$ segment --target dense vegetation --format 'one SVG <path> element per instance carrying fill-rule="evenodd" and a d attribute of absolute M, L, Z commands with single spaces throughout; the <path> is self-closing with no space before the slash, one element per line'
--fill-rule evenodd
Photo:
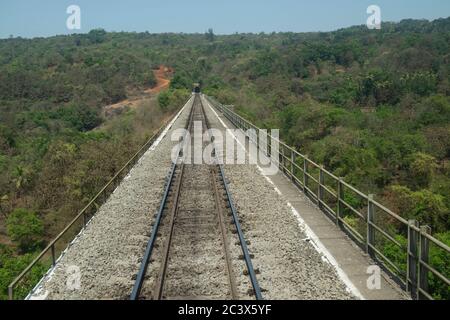
<path fill-rule="evenodd" d="M 237 110 L 259 126 L 280 129 L 283 139 L 366 193 L 375 193 L 378 199 L 406 219 L 416 219 L 431 226 L 436 237 L 449 244 L 450 195 L 450 18 L 431 22 L 412 20 L 383 24 L 382 30 L 369 30 L 365 27 L 352 27 L 328 33 L 294 33 L 214 35 L 211 29 L 205 35 L 130 33 L 107 33 L 97 29 L 86 35 L 61 36 L 43 39 L 0 39 L 0 243 L 0 295 L 5 293 L 5 285 L 41 246 L 59 230 L 149 135 L 161 118 L 183 100 L 192 83 L 201 80 L 205 91 L 227 104 L 234 104 Z M 101 108 L 155 83 L 151 69 L 162 63 L 175 69 L 170 91 L 161 95 L 158 100 L 109 120 L 101 117 Z M 432 247 L 432 263 L 450 276 L 449 257 Z M 383 243 L 385 253 L 403 268 L 404 255 L 396 248 Z M 436 297 L 450 298 L 449 288 L 431 281 Z M 404 231 L 390 221 L 385 221 L 395 232 L 399 242 L 405 242 Z M 349 223 L 358 223 L 348 216 Z"/>
<path fill-rule="evenodd" d="M 67 224 L 75 215 L 128 160 L 175 110 L 187 99 L 189 90 L 172 90 L 164 94 L 164 102 L 159 106 L 158 99 L 147 97 L 135 108 L 126 108 L 112 117 L 105 117 L 103 107 L 134 95 L 156 83 L 152 69 L 158 66 L 157 62 L 144 54 L 137 55 L 132 48 L 120 47 L 102 30 L 96 30 L 83 36 L 28 40 L 16 39 L 0 40 L 0 299 L 6 298 L 7 286 L 26 266 L 37 252 Z M 36 270 L 35 279 L 31 278 L 30 283 L 40 277 L 40 271 Z"/>

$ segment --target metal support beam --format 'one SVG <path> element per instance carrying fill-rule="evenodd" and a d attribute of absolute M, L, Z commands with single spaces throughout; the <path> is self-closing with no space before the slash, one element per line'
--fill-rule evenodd
<path fill-rule="evenodd" d="M 418 233 L 416 229 L 419 228 L 419 223 L 415 220 L 408 220 L 408 244 L 407 275 L 408 279 L 407 280 L 407 289 L 413 299 L 417 299 L 418 277 L 418 243 L 419 237 Z"/>
<path fill-rule="evenodd" d="M 324 201 L 324 191 L 323 187 L 325 183 L 324 174 L 324 168 L 322 165 L 319 169 L 319 174 L 318 193 L 318 205 L 321 210 L 325 209 L 324 208 L 322 201 Z"/>
<path fill-rule="evenodd" d="M 420 290 L 427 292 L 429 292 L 429 287 L 428 278 L 429 272 L 427 267 L 423 266 L 422 263 L 429 264 L 429 241 L 425 234 L 431 235 L 431 228 L 428 226 L 422 226 L 420 234 L 420 250 L 419 273 L 419 279 L 418 283 L 419 287 L 418 294 L 418 299 L 429 299 L 421 294 Z"/>
<path fill-rule="evenodd" d="M 366 253 L 373 257 L 374 255 L 374 251 L 371 247 L 371 246 L 375 246 L 375 230 L 371 224 L 375 224 L 375 219 L 374 221 L 375 215 L 375 210 L 373 202 L 374 196 L 375 195 L 370 194 L 368 197 L 368 202 L 367 221 L 367 225 L 366 246 Z"/>

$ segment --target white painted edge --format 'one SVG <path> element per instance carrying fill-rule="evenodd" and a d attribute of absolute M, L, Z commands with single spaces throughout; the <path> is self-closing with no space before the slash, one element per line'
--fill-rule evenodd
<path fill-rule="evenodd" d="M 358 289 L 349 278 L 345 271 L 341 268 L 336 260 L 333 256 L 323 244 L 318 237 L 310 227 L 306 224 L 305 220 L 301 217 L 300 213 L 296 210 L 290 202 L 286 200 L 286 204 L 290 209 L 292 213 L 295 217 L 297 219 L 299 227 L 303 230 L 310 240 L 310 242 L 317 252 L 321 254 L 325 261 L 332 265 L 341 281 L 345 284 L 347 291 L 352 293 L 353 295 L 361 300 L 365 300 L 364 296 L 361 293 Z M 273 181 L 266 175 L 265 175 L 263 170 L 258 164 L 257 166 L 258 170 L 263 177 L 271 184 L 276 192 L 281 196 L 282 192 L 278 189 Z M 225 129 L 229 129 L 229 128 L 206 99 L 204 100 L 212 112 L 213 112 Z M 232 132 L 230 132 L 240 147 L 245 150 L 245 148 L 242 144 Z"/>
<path fill-rule="evenodd" d="M 56 270 L 59 265 L 60 260 L 65 256 L 68 251 L 73 245 L 77 243 L 89 225 L 96 217 L 95 214 L 88 222 L 85 229 L 84 227 L 67 246 L 65 250 L 64 249 L 56 260 L 55 266 L 52 266 L 41 279 L 38 283 L 30 292 L 24 300 L 45 300 L 49 293 L 42 293 L 43 287 L 44 282 L 50 281 Z M 173 126 L 187 107 L 193 98 L 193 95 L 184 106 L 166 127 L 163 131 L 145 153 L 141 156 L 136 165 L 140 163 L 148 154 L 156 149 L 156 148 L 166 136 L 169 131 Z M 123 181 L 128 180 L 132 173 L 135 168 L 134 166 L 127 175 L 127 176 L 123 178 Z M 121 184 L 111 193 L 114 194 L 117 190 Z"/>

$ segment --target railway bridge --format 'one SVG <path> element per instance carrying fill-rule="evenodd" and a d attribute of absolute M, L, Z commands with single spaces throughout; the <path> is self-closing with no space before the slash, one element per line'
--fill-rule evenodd
<path fill-rule="evenodd" d="M 267 132 L 258 128 L 216 100 L 195 90 L 189 100 L 173 118 L 160 129 L 9 287 L 10 298 L 43 299 L 130 299 L 134 300 L 191 299 L 245 300 L 250 299 L 340 299 L 433 299 L 431 279 L 450 286 L 448 275 L 434 268 L 428 258 L 431 245 L 448 254 L 450 249 L 431 235 L 428 228 L 403 218 L 325 169 Z M 398 242 L 394 234 L 383 228 L 386 218 L 400 225 L 408 240 L 407 246 Z M 404 261 L 393 261 L 383 250 L 388 243 L 404 251 Z M 39 283 L 32 283 L 30 276 L 49 266 Z M 225 140 L 233 142 L 233 148 L 221 148 Z M 277 169 L 274 174 L 263 169 L 267 164 Z M 349 223 L 348 216 L 359 218 L 357 225 Z M 245 161 L 238 164 L 225 161 L 241 159 L 243 153 Z M 348 203 L 349 195 L 359 200 Z"/>

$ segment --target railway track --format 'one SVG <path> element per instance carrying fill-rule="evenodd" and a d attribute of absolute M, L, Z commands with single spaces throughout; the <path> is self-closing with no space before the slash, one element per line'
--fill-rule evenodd
<path fill-rule="evenodd" d="M 235 300 L 242 298 L 238 288 L 242 270 L 236 270 L 231 250 L 237 250 L 233 244 L 239 244 L 247 270 L 244 274 L 248 275 L 252 287 L 250 291 L 256 299 L 262 299 L 261 293 L 244 236 L 226 181 L 223 169 L 219 164 L 208 165 L 196 157 L 203 157 L 203 150 L 196 150 L 193 141 L 202 138 L 203 130 L 196 130 L 197 125 L 209 129 L 209 123 L 204 111 L 200 96 L 196 94 L 186 128 L 190 135 L 186 135 L 183 139 L 184 146 L 179 149 L 180 160 L 172 166 L 166 188 L 150 237 L 131 296 L 131 300 L 162 300 L 167 299 L 206 300 Z M 190 161 L 186 161 L 187 157 L 191 157 Z M 211 135 L 209 140 L 214 141 Z"/>

